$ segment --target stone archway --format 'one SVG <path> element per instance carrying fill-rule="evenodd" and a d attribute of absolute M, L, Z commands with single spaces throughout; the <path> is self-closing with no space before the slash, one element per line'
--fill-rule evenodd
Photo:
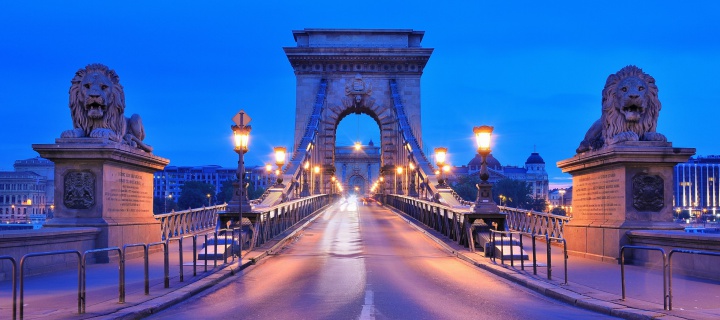
<path fill-rule="evenodd" d="M 433 49 L 419 46 L 425 32 L 403 29 L 360 30 L 356 29 L 305 29 L 293 32 L 297 46 L 283 48 L 296 74 L 296 113 L 294 150 L 299 150 L 303 138 L 309 130 L 316 130 L 316 138 L 311 151 L 313 162 L 323 166 L 323 180 L 328 179 L 334 173 L 336 134 L 338 124 L 346 116 L 353 113 L 368 115 L 376 121 L 380 130 L 381 167 L 383 172 L 387 172 L 397 164 L 403 163 L 407 154 L 404 149 L 398 114 L 394 107 L 401 103 L 404 107 L 403 120 L 407 122 L 418 145 L 422 148 L 420 108 L 420 78 Z M 314 118 L 318 125 L 308 126 Z M 316 110 L 322 105 L 320 115 Z"/>

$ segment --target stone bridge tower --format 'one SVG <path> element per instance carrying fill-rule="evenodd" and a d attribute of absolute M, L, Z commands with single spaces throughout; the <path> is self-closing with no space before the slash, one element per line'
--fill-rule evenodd
<path fill-rule="evenodd" d="M 322 165 L 325 175 L 332 174 L 335 170 L 334 163 L 336 130 L 340 121 L 349 114 L 367 114 L 376 121 L 380 130 L 381 168 L 386 172 L 402 161 L 402 157 L 407 155 L 403 143 L 396 106 L 402 105 L 413 135 L 421 147 L 421 139 L 420 78 L 433 49 L 420 47 L 424 32 L 407 29 L 305 29 L 292 32 L 298 46 L 283 48 L 296 74 L 296 114 L 294 150 L 299 150 L 302 139 L 307 130 L 317 130 L 317 137 L 311 153 L 314 163 Z M 315 111 L 320 118 L 318 127 L 307 127 Z M 321 103 L 322 108 L 314 108 Z"/>

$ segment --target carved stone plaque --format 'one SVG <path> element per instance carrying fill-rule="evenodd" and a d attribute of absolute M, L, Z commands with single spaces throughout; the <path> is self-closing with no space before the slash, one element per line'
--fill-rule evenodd
<path fill-rule="evenodd" d="M 64 178 L 64 183 L 63 202 L 66 207 L 72 209 L 90 209 L 95 203 L 95 191 L 96 179 L 94 173 L 87 171 L 69 171 Z"/>
<path fill-rule="evenodd" d="M 651 175 L 640 173 L 633 177 L 632 181 L 632 185 L 633 207 L 640 211 L 648 211 L 657 212 L 664 207 L 664 181 L 659 175 Z"/>

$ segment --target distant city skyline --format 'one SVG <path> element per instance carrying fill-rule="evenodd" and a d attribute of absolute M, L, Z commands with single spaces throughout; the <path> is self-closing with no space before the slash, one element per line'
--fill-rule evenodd
<path fill-rule="evenodd" d="M 533 150 L 544 158 L 552 187 L 569 185 L 571 176 L 561 173 L 555 162 L 571 157 L 588 128 L 600 115 L 600 94 L 608 75 L 632 63 L 656 78 L 662 105 L 657 131 L 666 135 L 675 147 L 696 147 L 698 155 L 720 154 L 715 123 L 720 116 L 717 96 L 720 91 L 720 41 L 719 2 L 699 1 L 681 5 L 666 0 L 649 3 L 606 2 L 598 3 L 517 1 L 508 3 L 464 1 L 442 4 L 433 1 L 397 2 L 388 1 L 344 2 L 315 1 L 307 3 L 259 2 L 180 3 L 168 1 L 109 3 L 32 1 L 3 3 L 0 7 L 0 41 L 0 105 L 4 115 L 0 120 L 0 170 L 11 171 L 13 161 L 37 156 L 30 146 L 35 143 L 52 143 L 63 131 L 73 128 L 67 103 L 70 80 L 76 71 L 90 63 L 103 63 L 116 70 L 125 89 L 128 114 L 140 113 L 155 154 L 170 159 L 175 166 L 208 165 L 237 166 L 237 156 L 231 147 L 231 117 L 242 108 L 253 118 L 248 165 L 270 163 L 272 146 L 292 147 L 295 121 L 295 77 L 282 48 L 296 46 L 291 31 L 306 28 L 394 28 L 426 31 L 421 46 L 435 49 L 422 76 L 422 137 L 425 151 L 441 146 L 449 148 L 449 163 L 459 167 L 474 158 L 472 126 L 494 125 L 493 155 L 504 165 L 522 165 Z M 346 146 L 357 140 L 366 143 L 380 134 L 370 117 L 350 115 L 339 124 L 337 144 Z"/>

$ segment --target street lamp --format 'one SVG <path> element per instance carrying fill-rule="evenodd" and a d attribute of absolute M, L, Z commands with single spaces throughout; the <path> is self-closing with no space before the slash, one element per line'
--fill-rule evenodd
<path fill-rule="evenodd" d="M 442 188 L 446 187 L 445 182 L 443 178 L 443 167 L 445 163 L 447 155 L 447 151 L 448 149 L 443 147 L 439 147 L 434 149 L 435 153 L 435 157 L 436 163 L 439 169 L 438 187 Z"/>
<path fill-rule="evenodd" d="M 237 175 L 237 181 L 233 185 L 235 191 L 227 209 L 229 213 L 237 210 L 238 214 L 238 224 L 242 219 L 242 212 L 250 212 L 252 209 L 248 201 L 246 186 L 244 179 L 245 172 L 244 161 L 244 154 L 249 150 L 249 136 L 251 129 L 251 127 L 241 120 L 238 125 L 232 125 L 231 128 L 233 130 L 234 138 L 234 149 L 239 155 Z M 244 116 L 244 112 L 238 113 Z"/>
<path fill-rule="evenodd" d="M 211 204 L 211 194 L 208 193 L 206 196 L 208 200 L 208 206 L 212 205 Z"/>
<path fill-rule="evenodd" d="M 498 213 L 499 209 L 492 198 L 492 185 L 488 182 L 489 176 L 487 165 L 487 156 L 491 153 L 490 146 L 491 138 L 493 127 L 489 126 L 481 126 L 472 128 L 476 138 L 477 150 L 481 157 L 481 169 L 479 174 L 481 181 L 478 187 L 478 192 L 474 210 L 475 213 Z M 503 226 L 498 226 L 499 230 L 504 230 L 504 220 L 503 222 Z"/>
<path fill-rule="evenodd" d="M 558 191 L 561 196 L 561 201 L 560 205 L 564 210 L 564 195 L 566 192 L 566 190 L 565 189 L 561 189 Z"/>
<path fill-rule="evenodd" d="M 266 188 L 270 188 L 271 183 L 272 169 L 272 165 L 270 164 L 266 164 L 265 168 L 266 170 Z"/>
<path fill-rule="evenodd" d="M 402 179 L 403 167 L 401 166 L 397 166 L 396 169 L 396 173 L 395 177 L 396 183 L 396 194 L 403 194 L 402 187 Z"/>
<path fill-rule="evenodd" d="M 332 194 L 334 194 L 335 193 L 334 188 L 335 190 L 336 178 L 334 175 L 332 177 L 331 175 L 330 192 Z"/>
<path fill-rule="evenodd" d="M 314 190 L 313 194 L 320 194 L 320 167 L 318 166 L 314 166 L 313 171 L 314 169 L 315 181 Z"/>
<path fill-rule="evenodd" d="M 412 197 L 418 197 L 418 193 L 416 189 L 416 172 L 415 170 L 416 168 L 412 161 L 408 164 L 409 183 L 408 184 L 408 195 Z"/>
<path fill-rule="evenodd" d="M 282 167 L 284 164 L 286 156 L 286 148 L 284 147 L 275 147 L 274 150 L 275 159 L 277 167 L 276 175 L 277 177 L 277 182 L 276 187 L 284 187 L 282 183 L 283 179 L 281 175 L 282 171 Z"/>
<path fill-rule="evenodd" d="M 308 183 L 308 172 L 310 168 L 310 165 L 309 160 L 306 160 L 303 166 L 302 179 L 303 179 L 302 190 L 300 195 L 301 197 L 305 197 L 310 196 L 310 192 L 309 189 L 310 187 Z"/>

